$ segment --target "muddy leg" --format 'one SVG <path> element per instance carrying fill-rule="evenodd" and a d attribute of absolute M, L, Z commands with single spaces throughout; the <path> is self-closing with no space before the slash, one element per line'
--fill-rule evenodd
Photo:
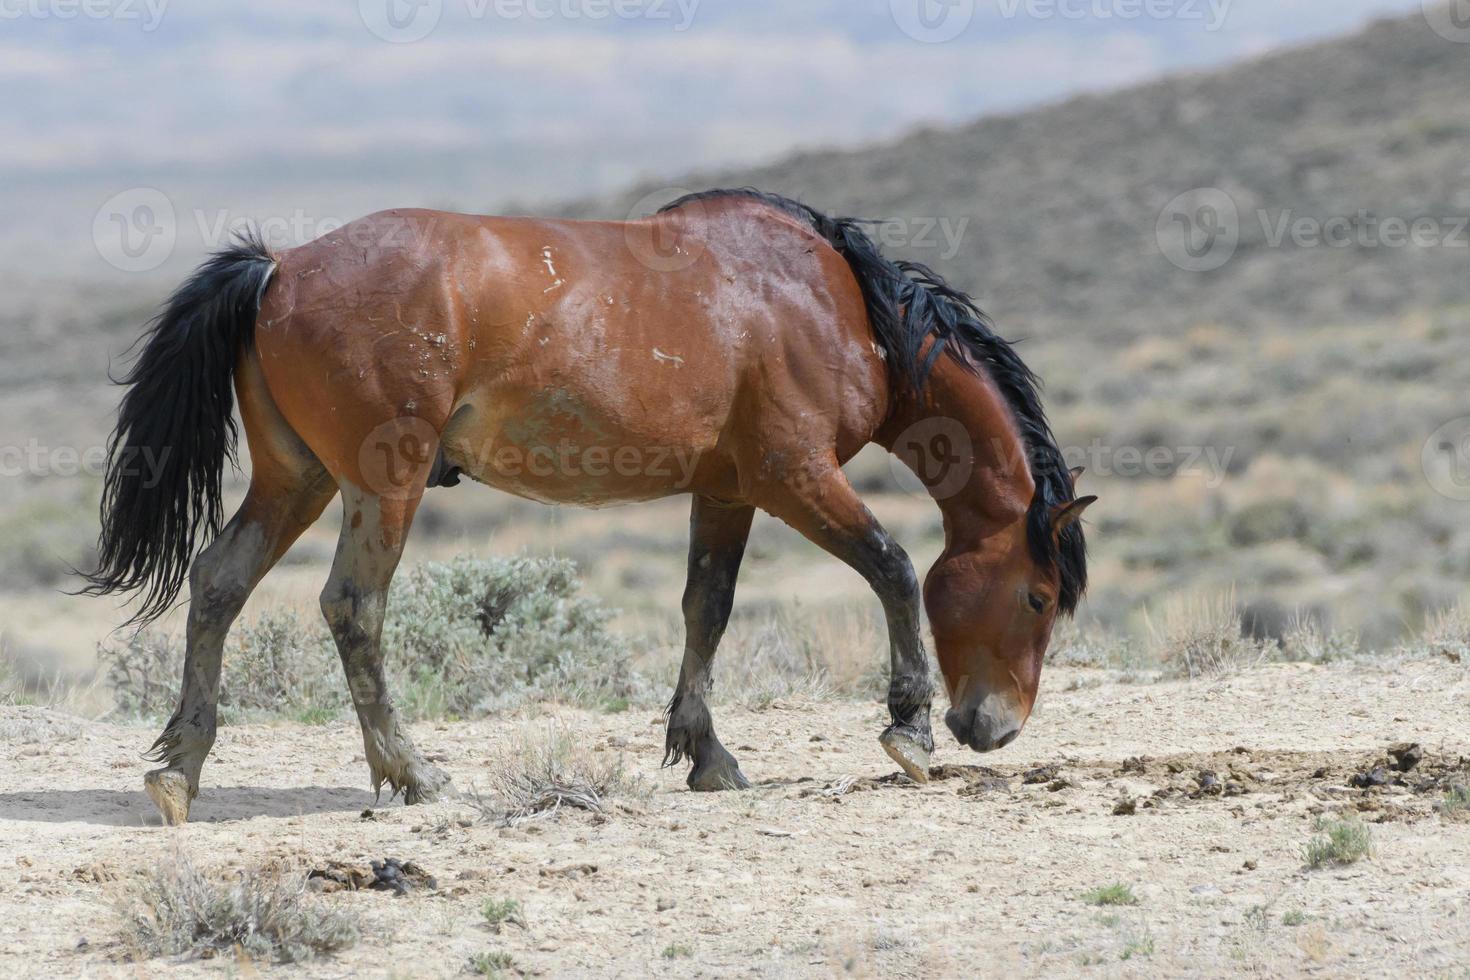
<path fill-rule="evenodd" d="M 695 495 L 691 515 L 691 537 L 686 588 L 683 599 L 686 634 L 686 646 L 677 687 L 669 706 L 665 765 L 673 765 L 688 757 L 693 763 L 687 782 L 692 790 L 705 791 L 748 788 L 749 784 L 739 769 L 738 763 L 717 739 L 705 697 L 710 688 L 712 661 L 730 615 L 735 584 L 754 511 L 750 506 L 726 504 Z"/>
<path fill-rule="evenodd" d="M 927 781 L 929 760 L 934 747 L 930 718 L 932 689 L 920 631 L 920 585 L 907 555 L 865 507 L 834 460 L 797 480 L 767 492 L 760 504 L 862 575 L 883 604 L 890 640 L 891 674 L 888 701 L 891 723 L 879 738 L 890 756 L 916 781 Z"/>
<path fill-rule="evenodd" d="M 222 531 L 219 537 L 196 558 L 190 572 L 190 601 L 183 683 L 179 706 L 147 756 L 164 766 L 145 775 L 145 788 L 167 823 L 184 823 L 197 792 L 202 766 L 214 742 L 223 645 L 228 631 L 256 585 L 301 533 L 315 520 L 336 491 L 329 481 L 306 481 L 288 490 L 254 484 L 241 508 Z"/>
<path fill-rule="evenodd" d="M 401 791 L 407 804 L 432 801 L 446 785 L 449 777 L 423 759 L 401 727 L 386 682 L 380 643 L 389 585 L 397 566 L 418 499 L 400 500 L 371 495 L 343 484 L 343 523 L 332 571 L 321 597 L 322 609 L 338 648 L 363 733 L 365 752 L 376 793 L 387 783 L 395 796 Z"/>

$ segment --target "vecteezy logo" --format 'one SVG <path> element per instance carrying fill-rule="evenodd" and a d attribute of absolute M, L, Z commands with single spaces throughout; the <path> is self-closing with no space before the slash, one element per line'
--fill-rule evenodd
<path fill-rule="evenodd" d="M 415 496 L 423 491 L 438 447 L 438 434 L 434 427 L 424 419 L 408 416 L 394 419 L 375 427 L 361 444 L 358 461 L 365 488 L 382 497 L 399 500 Z"/>
<path fill-rule="evenodd" d="M 679 208 L 683 215 L 661 220 L 653 220 L 662 206 L 687 194 L 683 189 L 669 188 L 646 195 L 636 203 L 630 211 L 624 229 L 625 242 L 637 261 L 650 270 L 663 273 L 675 272 L 688 268 L 705 252 L 703 242 L 686 232 L 687 221 L 696 222 L 705 215 L 704 204 L 695 200 Z"/>
<path fill-rule="evenodd" d="M 94 215 L 93 240 L 99 255 L 112 266 L 124 272 L 145 272 L 159 267 L 172 254 L 177 234 L 174 208 L 169 198 L 157 189 L 144 187 L 126 190 L 107 199 Z"/>
<path fill-rule="evenodd" d="M 360 18 L 369 31 L 378 38 L 391 43 L 409 43 L 421 40 L 429 35 L 436 27 L 442 14 L 442 0 L 358 0 Z"/>
<path fill-rule="evenodd" d="M 905 491 L 915 495 L 928 495 L 937 500 L 947 499 L 960 492 L 968 483 L 973 468 L 974 450 L 969 433 L 963 425 L 954 419 L 936 416 L 913 424 L 900 434 L 891 446 L 890 468 L 897 482 Z"/>
<path fill-rule="evenodd" d="M 975 0 L 890 0 L 890 9 L 893 20 L 903 33 L 915 40 L 925 43 L 943 43 L 954 39 L 964 32 L 973 19 L 976 7 Z"/>
<path fill-rule="evenodd" d="M 1423 14 L 1431 29 L 1442 38 L 1457 43 L 1470 43 L 1470 0 L 1422 0 Z"/>
<path fill-rule="evenodd" d="M 1207 187 L 1194 189 L 1176 197 L 1167 204 L 1158 217 L 1155 230 L 1158 247 L 1166 259 L 1183 271 L 1206 272 L 1220 268 L 1230 260 L 1238 246 L 1240 229 L 1237 208 L 1232 198 L 1219 188 Z"/>
<path fill-rule="evenodd" d="M 1421 458 L 1422 470 L 1430 486 L 1444 497 L 1458 501 L 1470 501 L 1470 416 L 1463 416 L 1445 423 L 1435 430 L 1423 446 Z"/>

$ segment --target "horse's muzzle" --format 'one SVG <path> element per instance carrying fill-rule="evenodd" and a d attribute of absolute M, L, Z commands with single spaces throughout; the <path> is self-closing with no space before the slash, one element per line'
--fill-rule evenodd
<path fill-rule="evenodd" d="M 998 715 L 982 708 L 952 708 L 945 714 L 945 723 L 958 742 L 978 752 L 986 752 L 1006 746 L 1019 735 L 1024 721 L 1006 711 Z"/>

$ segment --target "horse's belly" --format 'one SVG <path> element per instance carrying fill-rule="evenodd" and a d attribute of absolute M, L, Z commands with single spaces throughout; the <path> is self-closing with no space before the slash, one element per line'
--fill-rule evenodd
<path fill-rule="evenodd" d="M 710 467 L 715 438 L 673 403 L 655 412 L 634 408 L 566 387 L 519 389 L 509 385 L 487 388 L 464 400 L 441 437 L 446 459 L 475 480 L 532 500 L 594 507 L 648 500 L 696 490 L 700 478 Z"/>

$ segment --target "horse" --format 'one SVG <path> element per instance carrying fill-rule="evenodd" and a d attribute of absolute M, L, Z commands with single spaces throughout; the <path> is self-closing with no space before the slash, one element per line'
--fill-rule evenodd
<path fill-rule="evenodd" d="M 167 823 L 186 821 L 214 735 L 224 638 L 255 586 L 335 497 L 342 497 L 341 533 L 320 604 L 346 671 L 373 785 L 413 804 L 441 796 L 449 782 L 407 736 L 385 680 L 380 638 L 388 592 L 418 505 L 428 489 L 469 479 L 536 501 L 601 506 L 686 494 L 692 496 L 682 664 L 667 715 L 665 766 L 688 761 L 691 790 L 745 789 L 750 783 L 716 734 L 706 697 L 754 512 L 763 509 L 857 571 L 882 603 L 890 645 L 889 723 L 878 739 L 910 778 L 925 781 L 933 748 L 930 672 L 921 634 L 921 595 L 951 706 L 944 719 L 957 742 L 982 753 L 1009 744 L 1029 718 L 1055 617 L 1072 613 L 1086 587 L 1086 547 L 1079 518 L 1096 497 L 1078 497 L 1041 405 L 1038 380 L 970 298 L 923 265 L 885 259 L 860 220 L 833 217 L 793 200 L 747 188 L 691 194 L 638 221 L 588 222 L 396 209 L 363 217 L 304 245 L 274 252 L 248 231 L 209 258 L 174 293 L 140 339 L 108 450 L 97 561 L 83 592 L 136 594 L 139 628 L 171 608 L 188 582 L 187 648 L 179 705 L 151 749 L 145 788 Z M 942 510 L 945 546 L 921 587 L 909 558 L 859 498 L 841 467 L 869 442 L 888 448 L 914 472 Z M 252 463 L 248 490 L 236 514 L 223 521 L 222 472 L 237 450 L 236 399 Z"/>

